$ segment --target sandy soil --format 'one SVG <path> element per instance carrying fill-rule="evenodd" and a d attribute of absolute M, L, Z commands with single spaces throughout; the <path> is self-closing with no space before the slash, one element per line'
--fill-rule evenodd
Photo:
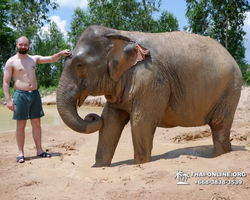
<path fill-rule="evenodd" d="M 124 130 L 113 159 L 111 167 L 99 168 L 90 168 L 94 163 L 98 134 L 85 135 L 74 132 L 64 125 L 43 128 L 43 145 L 45 150 L 52 153 L 53 158 L 39 158 L 35 156 L 35 149 L 29 128 L 26 132 L 26 142 L 25 146 L 26 160 L 24 164 L 16 163 L 17 150 L 14 132 L 0 133 L 0 200 L 29 200 L 33 199 L 42 200 L 114 200 L 121 199 L 128 200 L 133 199 L 137 200 L 152 199 L 186 199 L 229 200 L 249 200 L 250 186 L 250 88 L 243 88 L 240 101 L 231 132 L 231 139 L 233 146 L 233 151 L 218 157 L 212 157 L 212 140 L 209 126 L 190 128 L 180 128 L 166 129 L 158 128 L 155 135 L 152 162 L 140 165 L 134 165 L 132 142 L 130 131 L 130 125 L 126 126 Z M 176 177 L 178 170 L 190 176 L 183 181 L 186 185 L 179 184 L 182 176 Z M 237 177 L 212 177 L 216 173 L 231 173 Z M 55 96 L 47 97 L 47 103 L 53 101 Z M 101 105 L 101 97 L 96 104 Z M 199 172 L 200 177 L 193 176 Z"/>

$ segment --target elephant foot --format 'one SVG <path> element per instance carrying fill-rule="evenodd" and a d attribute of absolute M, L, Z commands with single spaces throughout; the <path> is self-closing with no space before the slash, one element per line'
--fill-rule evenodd
<path fill-rule="evenodd" d="M 110 164 L 96 163 L 92 166 L 92 168 L 105 167 L 110 167 Z"/>
<path fill-rule="evenodd" d="M 222 144 L 218 146 L 219 145 L 215 146 L 217 145 L 214 146 L 213 156 L 215 157 L 220 156 L 231 151 L 232 151 L 231 142 L 230 144 L 230 141 L 228 145 L 222 145 Z"/>
<path fill-rule="evenodd" d="M 151 156 L 143 156 L 139 155 L 141 156 L 135 156 L 134 158 L 135 164 L 143 164 L 151 161 Z"/>

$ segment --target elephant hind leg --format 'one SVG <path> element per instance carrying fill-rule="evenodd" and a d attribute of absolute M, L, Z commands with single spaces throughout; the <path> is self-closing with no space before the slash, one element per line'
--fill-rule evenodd
<path fill-rule="evenodd" d="M 239 88 L 234 90 L 225 91 L 224 95 L 222 96 L 221 101 L 217 104 L 211 117 L 209 123 L 208 123 L 212 131 L 212 134 L 214 146 L 214 152 L 216 156 L 229 152 L 231 150 L 230 137 L 230 132 L 234 118 L 235 113 L 241 92 Z"/>
<path fill-rule="evenodd" d="M 212 132 L 212 135 L 214 147 L 214 154 L 215 156 L 219 156 L 230 151 L 231 151 L 230 136 L 230 131 L 232 124 L 232 122 L 228 123 L 223 122 L 222 124 L 218 125 L 213 124 L 209 124 Z"/>

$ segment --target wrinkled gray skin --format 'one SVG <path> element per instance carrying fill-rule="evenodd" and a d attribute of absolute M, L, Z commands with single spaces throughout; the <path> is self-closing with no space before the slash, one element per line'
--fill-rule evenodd
<path fill-rule="evenodd" d="M 83 133 L 89 133 L 99 130 L 99 137 L 95 167 L 110 166 L 115 150 L 124 127 L 130 119 L 133 140 L 135 164 L 143 163 L 151 161 L 151 152 L 153 145 L 153 138 L 156 127 L 170 127 L 181 126 L 186 127 L 199 126 L 207 124 L 211 127 L 215 154 L 220 155 L 230 150 L 229 136 L 235 112 L 241 92 L 242 76 L 238 65 L 225 48 L 211 38 L 183 32 L 159 33 L 149 33 L 120 31 L 99 26 L 89 26 L 80 36 L 71 57 L 66 58 L 63 71 L 57 91 L 57 105 L 59 113 L 65 124 L 75 131 Z M 77 106 L 81 106 L 88 95 L 105 95 L 107 102 L 100 117 L 94 114 L 87 115 L 84 120 L 77 114 Z"/>

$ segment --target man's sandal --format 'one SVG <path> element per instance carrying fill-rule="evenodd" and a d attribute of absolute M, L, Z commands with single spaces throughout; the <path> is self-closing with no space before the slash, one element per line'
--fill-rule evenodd
<path fill-rule="evenodd" d="M 37 156 L 41 157 L 45 157 L 49 158 L 52 157 L 51 154 L 44 152 L 39 155 Z"/>
<path fill-rule="evenodd" d="M 16 161 L 19 163 L 24 163 L 25 161 L 25 157 L 24 156 L 21 156 L 17 157 Z"/>

